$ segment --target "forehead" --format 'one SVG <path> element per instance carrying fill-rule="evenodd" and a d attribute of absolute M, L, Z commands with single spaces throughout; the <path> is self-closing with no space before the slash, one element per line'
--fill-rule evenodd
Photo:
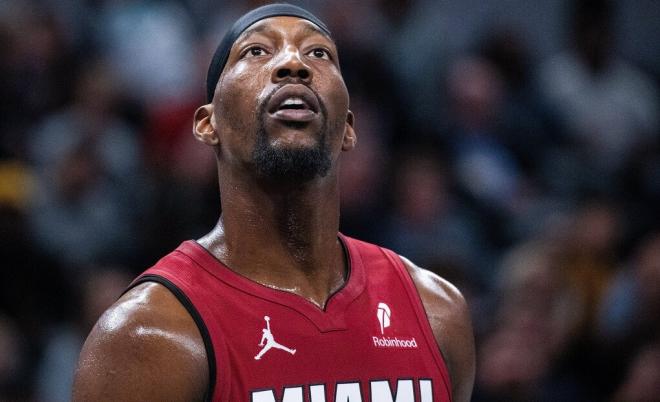
<path fill-rule="evenodd" d="M 317 36 L 321 36 L 334 44 L 334 42 L 330 36 L 315 24 L 303 18 L 292 16 L 276 16 L 260 20 L 251 25 L 237 38 L 236 43 L 250 36 L 257 34 L 280 36 L 293 36 L 298 37 Z"/>

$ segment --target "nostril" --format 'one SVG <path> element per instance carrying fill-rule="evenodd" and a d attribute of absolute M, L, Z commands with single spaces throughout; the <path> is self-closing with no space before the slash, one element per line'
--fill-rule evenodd
<path fill-rule="evenodd" d="M 275 74 L 278 79 L 282 79 L 288 77 L 296 77 L 303 80 L 307 80 L 311 77 L 311 73 L 308 69 L 304 68 L 296 69 L 282 68 L 277 69 Z"/>

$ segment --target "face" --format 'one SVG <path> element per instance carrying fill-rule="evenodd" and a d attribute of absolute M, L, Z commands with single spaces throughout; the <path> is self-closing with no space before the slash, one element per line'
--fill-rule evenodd
<path fill-rule="evenodd" d="M 253 24 L 234 43 L 224 70 L 216 87 L 213 103 L 199 109 L 196 116 L 196 133 L 199 138 L 217 147 L 221 162 L 248 169 L 261 177 L 280 180 L 309 180 L 327 175 L 342 150 L 349 150 L 354 146 L 353 117 L 348 108 L 348 93 L 339 69 L 337 50 L 333 41 L 309 21 L 294 17 L 272 17 Z"/>

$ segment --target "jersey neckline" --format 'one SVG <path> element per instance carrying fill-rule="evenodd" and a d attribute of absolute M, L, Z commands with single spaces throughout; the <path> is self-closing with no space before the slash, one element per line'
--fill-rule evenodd
<path fill-rule="evenodd" d="M 344 285 L 329 297 L 323 309 L 298 294 L 283 290 L 272 288 L 257 282 L 237 273 L 223 263 L 204 247 L 194 240 L 187 240 L 176 249 L 190 258 L 200 267 L 226 284 L 238 290 L 268 301 L 293 309 L 307 318 L 322 332 L 343 330 L 347 328 L 345 313 L 350 304 L 365 290 L 365 278 L 364 265 L 359 250 L 352 239 L 338 232 L 338 238 L 347 254 L 348 268 L 348 276 Z"/>

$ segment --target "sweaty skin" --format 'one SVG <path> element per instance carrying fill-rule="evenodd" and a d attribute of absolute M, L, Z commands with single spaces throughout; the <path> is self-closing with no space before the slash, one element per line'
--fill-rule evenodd
<path fill-rule="evenodd" d="M 352 114 L 348 108 L 348 93 L 340 71 L 334 42 L 308 21 L 294 17 L 271 17 L 253 24 L 234 43 L 211 104 L 200 107 L 195 114 L 193 132 L 197 139 L 212 147 L 217 155 L 222 214 L 216 227 L 198 242 L 222 262 L 241 275 L 264 285 L 293 292 L 321 307 L 332 293 L 341 287 L 346 277 L 347 263 L 337 236 L 339 224 L 339 193 L 337 175 L 341 153 L 352 149 L 356 142 Z M 144 283 L 130 290 L 103 314 L 91 332 L 82 350 L 74 383 L 73 401 L 203 401 L 209 384 L 208 364 L 202 338 L 192 318 L 169 290 L 157 283 Z M 460 292 L 448 282 L 402 258 L 417 287 L 439 347 L 449 369 L 454 401 L 469 401 L 474 380 L 474 343 L 467 306 Z M 314 147 L 324 140 L 330 152 L 331 166 L 327 174 L 302 182 L 273 181 L 258 174 L 253 155 L 260 123 L 265 130 L 266 140 L 273 148 L 297 148 Z M 264 110 L 265 101 L 282 90 L 314 95 L 321 106 L 315 115 L 305 115 L 305 124 L 291 124 L 283 117 Z M 327 129 L 325 139 L 321 133 L 323 126 Z"/>

